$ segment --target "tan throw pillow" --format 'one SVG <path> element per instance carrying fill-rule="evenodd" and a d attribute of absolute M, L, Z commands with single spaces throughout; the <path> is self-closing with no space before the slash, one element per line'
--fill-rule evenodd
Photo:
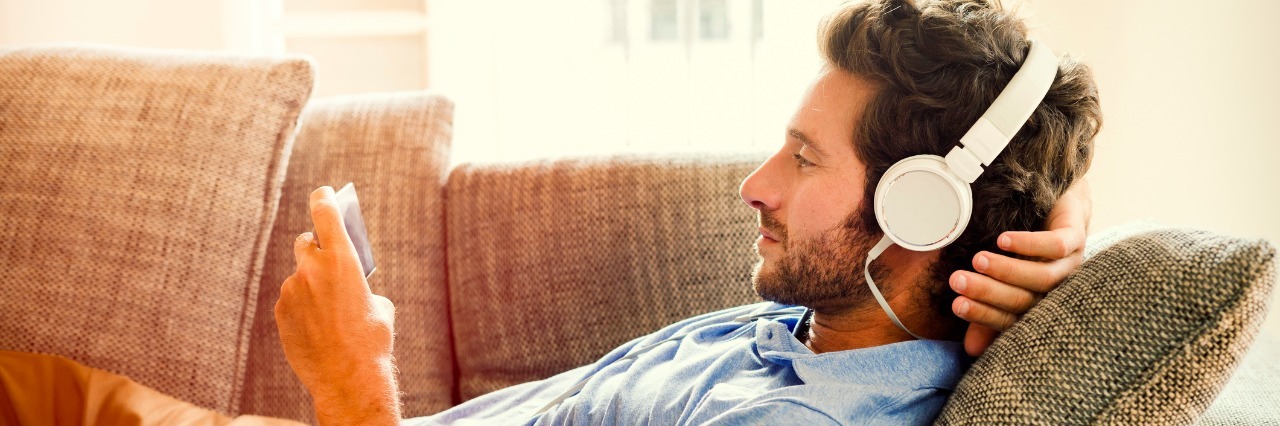
<path fill-rule="evenodd" d="M 451 174 L 448 186 L 449 280 L 461 399 L 465 400 L 504 387 L 549 376 L 595 360 L 617 345 L 694 315 L 757 301 L 749 278 L 757 256 L 751 245 L 757 232 L 754 211 L 741 201 L 736 188 L 761 160 L 753 156 L 689 157 L 628 157 L 568 160 L 510 165 L 461 165 Z"/>
<path fill-rule="evenodd" d="M 90 47 L 38 47 L 0 52 L 0 230 L 0 349 L 55 354 L 129 377 L 174 397 L 228 414 L 237 411 L 258 286 L 296 120 L 313 84 L 311 63 L 298 59 L 254 59 L 191 53 Z"/>
<path fill-rule="evenodd" d="M 449 164 L 453 102 L 434 94 L 420 92 L 354 96 L 317 101 L 306 108 L 289 166 L 277 222 L 273 228 L 255 321 L 243 407 L 244 412 L 313 422 L 311 400 L 283 357 L 273 312 L 281 284 L 295 269 L 292 246 L 297 234 L 312 230 L 308 203 L 310 191 L 327 184 L 336 189 L 347 182 L 355 183 L 378 270 L 368 279 L 373 291 L 389 298 L 396 306 L 395 354 L 405 417 L 429 415 L 452 406 L 454 379 L 447 304 L 443 183 Z"/>
<path fill-rule="evenodd" d="M 1123 227 L 1090 238 L 1088 257 L 1083 267 L 996 341 L 964 376 L 938 419 L 943 424 L 1189 424 L 1204 412 L 1239 363 L 1263 320 L 1269 293 L 1275 281 L 1275 248 L 1264 240 L 1237 239 L 1197 230 L 1155 229 L 1139 223 L 1139 233 Z"/>

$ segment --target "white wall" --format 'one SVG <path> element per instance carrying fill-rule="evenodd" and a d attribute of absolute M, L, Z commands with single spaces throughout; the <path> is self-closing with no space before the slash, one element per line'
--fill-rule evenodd
<path fill-rule="evenodd" d="M 47 42 L 82 41 L 164 48 L 221 49 L 225 48 L 222 14 L 223 2 L 215 1 L 116 0 L 106 1 L 80 0 L 0 0 L 0 44 L 13 45 Z"/>
<path fill-rule="evenodd" d="M 1280 64 L 1280 30 L 1273 20 L 1280 15 L 1280 2 L 1269 0 L 1196 1 L 1030 0 L 1028 13 L 1045 40 L 1057 50 L 1071 52 L 1093 66 L 1100 88 L 1105 119 L 1090 177 L 1094 186 L 1095 229 L 1134 219 L 1153 218 L 1168 223 L 1202 227 L 1237 235 L 1267 238 L 1280 246 L 1280 164 L 1280 128 L 1276 122 L 1280 107 L 1280 80 L 1275 77 Z"/>

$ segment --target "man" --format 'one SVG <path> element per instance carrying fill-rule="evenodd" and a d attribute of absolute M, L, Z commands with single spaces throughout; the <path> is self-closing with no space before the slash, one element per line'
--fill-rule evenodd
<path fill-rule="evenodd" d="M 916 154 L 944 155 L 979 117 L 1019 67 L 1028 52 L 1025 25 L 986 0 L 943 0 L 920 6 L 901 0 L 877 0 L 843 7 L 832 16 L 819 36 L 827 65 L 809 89 L 787 129 L 785 144 L 742 183 L 741 198 L 759 213 L 761 234 L 756 243 L 761 259 L 752 278 L 756 290 L 767 302 L 694 317 L 623 345 L 594 363 L 544 380 L 502 389 L 416 423 L 537 424 L 732 424 L 745 423 L 840 424 L 883 421 L 919 423 L 933 419 L 968 364 L 960 340 L 975 355 L 1079 264 L 1088 212 L 1087 188 L 1076 184 L 1087 170 L 1100 119 L 1096 90 L 1087 67 L 1063 58 L 1049 92 L 1002 155 L 973 183 L 974 215 L 958 241 L 942 249 L 918 252 L 889 246 L 869 270 L 889 309 L 876 304 L 862 266 L 882 234 L 872 212 L 872 194 L 882 174 L 897 161 Z M 392 424 L 399 416 L 392 358 L 393 308 L 387 299 L 369 293 L 333 202 L 332 189 L 325 187 L 311 195 L 316 235 L 302 234 L 296 242 L 297 273 L 284 282 L 275 311 L 287 359 L 311 394 L 321 423 Z M 893 324 L 891 310 L 903 324 Z"/>

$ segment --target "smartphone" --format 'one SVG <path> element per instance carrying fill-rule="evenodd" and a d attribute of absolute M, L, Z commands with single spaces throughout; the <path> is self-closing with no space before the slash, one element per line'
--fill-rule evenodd
<path fill-rule="evenodd" d="M 361 213 L 359 202 L 353 183 L 349 182 L 336 192 L 335 196 L 339 211 L 343 219 L 344 226 L 352 242 L 359 260 L 365 277 L 368 278 L 375 271 L 376 265 L 372 253 L 366 226 Z"/>

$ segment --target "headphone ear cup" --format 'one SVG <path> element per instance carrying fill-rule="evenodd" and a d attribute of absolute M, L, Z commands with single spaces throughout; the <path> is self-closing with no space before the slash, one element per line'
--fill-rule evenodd
<path fill-rule="evenodd" d="M 942 157 L 930 155 L 918 155 L 901 160 L 892 166 L 881 179 L 875 192 L 874 203 L 874 212 L 881 230 L 899 246 L 916 251 L 928 251 L 944 247 L 957 239 L 967 226 L 972 210 L 972 195 L 969 185 L 950 170 Z"/>

